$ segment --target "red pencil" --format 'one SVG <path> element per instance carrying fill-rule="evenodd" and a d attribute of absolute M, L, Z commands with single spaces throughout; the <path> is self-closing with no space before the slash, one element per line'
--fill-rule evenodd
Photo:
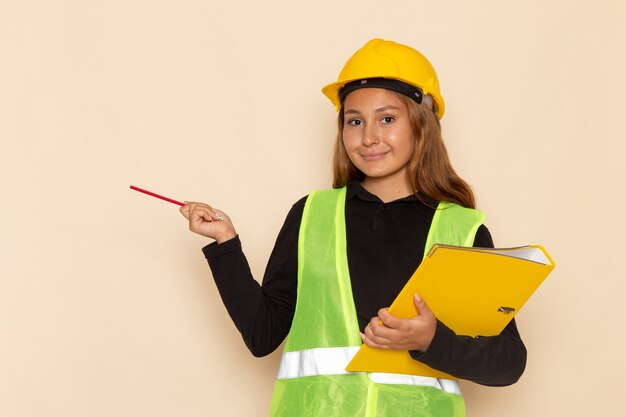
<path fill-rule="evenodd" d="M 181 202 L 177 201 L 161 195 L 145 190 L 135 186 L 131 185 L 130 187 L 131 189 L 151 196 L 171 203 L 176 204 L 180 206 L 184 206 L 185 204 Z"/>

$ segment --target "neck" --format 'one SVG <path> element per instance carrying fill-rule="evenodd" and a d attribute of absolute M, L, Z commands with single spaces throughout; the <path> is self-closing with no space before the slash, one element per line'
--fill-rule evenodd
<path fill-rule="evenodd" d="M 391 178 L 374 178 L 366 177 L 362 184 L 363 187 L 369 192 L 375 195 L 385 203 L 399 199 L 413 194 L 413 191 L 404 177 L 400 180 Z"/>

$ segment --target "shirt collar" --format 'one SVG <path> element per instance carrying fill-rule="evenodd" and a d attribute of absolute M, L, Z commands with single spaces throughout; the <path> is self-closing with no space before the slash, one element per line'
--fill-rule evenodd
<path fill-rule="evenodd" d="M 350 200 L 354 198 L 367 202 L 372 202 L 383 203 L 381 199 L 364 188 L 358 180 L 351 180 L 347 186 L 346 199 Z M 419 195 L 423 202 L 414 195 L 410 195 L 400 199 L 393 201 L 387 204 L 410 202 L 415 202 L 426 203 L 426 206 L 437 207 L 439 202 L 428 197 L 423 192 L 418 192 Z"/>

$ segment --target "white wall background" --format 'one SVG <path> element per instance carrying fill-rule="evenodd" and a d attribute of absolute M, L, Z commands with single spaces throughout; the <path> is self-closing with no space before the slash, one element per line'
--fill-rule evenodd
<path fill-rule="evenodd" d="M 256 360 L 248 353 L 224 309 L 200 250 L 206 240 L 189 233 L 176 207 L 129 191 L 131 183 L 183 200 L 203 200 L 227 211 L 236 223 L 253 270 L 260 279 L 276 235 L 291 204 L 312 189 L 330 186 L 330 155 L 335 133 L 335 111 L 318 90 L 335 79 L 345 60 L 370 38 L 381 37 L 412 45 L 428 56 L 438 70 L 448 108 L 442 126 L 454 166 L 477 190 L 480 208 L 488 212 L 488 225 L 499 247 L 540 242 L 548 248 L 559 266 L 518 316 L 518 325 L 530 352 L 527 370 L 519 384 L 502 389 L 463 384 L 470 416 L 562 416 L 617 415 L 626 370 L 623 302 L 625 261 L 620 245 L 626 232 L 624 217 L 624 130 L 626 3 L 620 0 L 576 1 L 370 1 L 182 1 L 112 0 L 107 2 L 26 0 L 0 3 L 0 285 L 0 415 L 13 417 L 50 416 L 266 416 L 279 354 Z"/>

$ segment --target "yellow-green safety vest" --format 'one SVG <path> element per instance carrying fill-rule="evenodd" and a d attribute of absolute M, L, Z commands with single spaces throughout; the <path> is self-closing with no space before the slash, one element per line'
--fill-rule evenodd
<path fill-rule="evenodd" d="M 285 344 L 269 414 L 273 417 L 307 417 L 312 416 L 335 417 L 418 417 L 465 417 L 465 406 L 457 381 L 418 376 L 378 373 L 355 373 L 344 371 L 347 365 L 362 343 L 352 293 L 347 258 L 345 223 L 345 205 L 346 187 L 313 192 L 307 198 L 299 231 L 297 303 L 290 331 Z M 425 247 L 424 257 L 435 243 L 472 246 L 477 229 L 483 222 L 485 213 L 448 202 L 440 202 L 433 218 Z"/>

